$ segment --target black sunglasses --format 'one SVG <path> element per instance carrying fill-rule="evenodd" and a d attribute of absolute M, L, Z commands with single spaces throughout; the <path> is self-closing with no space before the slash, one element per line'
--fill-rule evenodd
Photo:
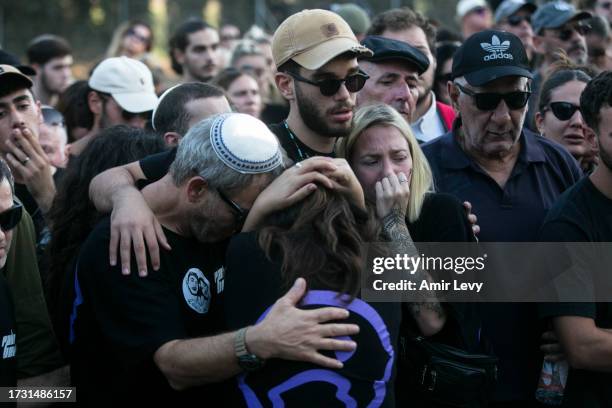
<path fill-rule="evenodd" d="M 448 72 L 450 73 L 442 74 L 438 75 L 436 78 L 437 81 L 442 82 L 443 82 L 445 86 L 447 82 L 452 80 L 452 73 Z"/>
<path fill-rule="evenodd" d="M 574 31 L 583 36 L 587 35 L 591 30 L 591 26 L 587 24 L 578 24 L 564 28 L 557 33 L 557 38 L 562 41 L 567 41 L 572 38 Z"/>
<path fill-rule="evenodd" d="M 612 3 L 610 2 L 605 2 L 598 5 L 598 6 L 606 10 L 610 10 L 611 7 L 612 9 Z"/>
<path fill-rule="evenodd" d="M 355 74 L 350 75 L 343 79 L 336 79 L 330 78 L 319 81 L 313 81 L 303 77 L 296 73 L 290 72 L 286 72 L 296 80 L 302 82 L 318 87 L 322 95 L 327 96 L 335 95 L 338 91 L 343 83 L 344 83 L 347 89 L 351 94 L 360 91 L 364 86 L 369 77 L 366 73 L 361 71 Z"/>
<path fill-rule="evenodd" d="M 245 221 L 248 215 L 249 211 L 248 209 L 244 209 L 239 205 L 232 200 L 227 196 L 218 188 L 216 190 L 222 200 L 231 207 L 234 211 L 236 216 L 236 220 L 238 228 L 241 228 Z"/>
<path fill-rule="evenodd" d="M 522 15 L 524 16 L 518 15 L 513 15 L 509 17 L 508 16 L 507 21 L 509 25 L 515 27 L 519 25 L 524 21 L 525 21 L 530 24 L 531 24 L 531 16 L 529 15 Z"/>
<path fill-rule="evenodd" d="M 17 226 L 21 219 L 22 215 L 23 206 L 17 202 L 13 202 L 13 206 L 0 214 L 0 227 L 4 233 L 11 230 Z"/>
<path fill-rule="evenodd" d="M 504 100 L 509 109 L 514 110 L 524 108 L 528 101 L 531 94 L 531 91 L 517 91 L 504 94 L 496 93 L 477 93 L 465 88 L 459 84 L 455 83 L 459 90 L 474 99 L 477 108 L 482 111 L 491 111 L 496 109 L 502 99 Z"/>
<path fill-rule="evenodd" d="M 550 109 L 554 115 L 558 120 L 563 121 L 567 121 L 571 119 L 575 113 L 575 112 L 580 110 L 580 107 L 571 103 L 567 102 L 551 102 L 547 107 L 542 110 L 545 112 Z"/>
<path fill-rule="evenodd" d="M 139 40 L 141 42 L 149 45 L 150 37 L 147 37 L 143 36 L 136 32 L 137 31 L 133 28 L 131 28 L 126 31 L 126 35 L 132 36 Z"/>

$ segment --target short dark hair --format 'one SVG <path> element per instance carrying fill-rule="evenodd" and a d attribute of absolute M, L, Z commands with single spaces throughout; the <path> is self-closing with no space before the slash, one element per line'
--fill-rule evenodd
<path fill-rule="evenodd" d="M 68 42 L 64 38 L 50 34 L 44 34 L 33 39 L 29 44 L 27 50 L 27 55 L 29 63 L 43 65 L 55 58 L 61 58 L 72 54 L 72 50 Z"/>
<path fill-rule="evenodd" d="M 11 190 L 12 194 L 14 195 L 14 178 L 10 169 L 8 165 L 4 160 L 5 159 L 0 158 L 0 183 L 2 183 L 6 179 L 9 183 Z"/>
<path fill-rule="evenodd" d="M 181 84 L 163 97 L 156 110 L 153 124 L 155 129 L 158 134 L 163 134 L 167 132 L 175 132 L 183 136 L 188 132 L 188 125 L 191 118 L 189 112 L 185 109 L 185 105 L 189 102 L 193 100 L 225 96 L 224 91 L 218 87 L 210 84 L 195 82 Z"/>
<path fill-rule="evenodd" d="M 69 144 L 75 141 L 72 135 L 73 130 L 77 127 L 92 129 L 94 122 L 94 114 L 90 111 L 88 103 L 88 94 L 94 90 L 90 88 L 86 80 L 80 80 L 70 85 L 60 96 L 58 103 L 57 109 L 64 117 L 64 121 L 66 128 Z"/>
<path fill-rule="evenodd" d="M 400 31 L 414 27 L 418 27 L 422 29 L 426 36 L 428 45 L 432 54 L 435 52 L 436 32 L 436 28 L 427 17 L 407 7 L 403 7 L 385 11 L 375 16 L 366 35 L 381 35 L 386 31 Z"/>
<path fill-rule="evenodd" d="M 612 71 L 604 71 L 588 83 L 581 95 L 580 100 L 581 113 L 588 126 L 598 134 L 599 121 L 601 120 L 600 114 L 601 108 L 606 105 L 612 107 Z"/>
<path fill-rule="evenodd" d="M 200 18 L 192 17 L 183 22 L 176 30 L 169 41 L 169 51 L 171 59 L 172 69 L 179 75 L 183 74 L 183 68 L 181 64 L 179 64 L 174 55 L 174 50 L 177 49 L 184 52 L 189 44 L 188 37 L 191 34 L 208 28 L 215 29 Z"/>

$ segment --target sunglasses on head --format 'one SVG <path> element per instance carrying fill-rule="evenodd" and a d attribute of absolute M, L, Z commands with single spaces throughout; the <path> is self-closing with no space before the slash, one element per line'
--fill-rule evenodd
<path fill-rule="evenodd" d="M 346 88 L 350 93 L 354 93 L 360 91 L 364 86 L 369 77 L 366 73 L 359 71 L 358 73 L 350 75 L 343 79 L 339 79 L 329 78 L 318 81 L 313 81 L 303 77 L 296 73 L 290 72 L 286 72 L 297 81 L 306 83 L 318 87 L 322 95 L 327 96 L 335 95 L 338 91 L 343 83 L 345 84 Z"/>
<path fill-rule="evenodd" d="M 482 111 L 492 111 L 496 109 L 502 99 L 503 99 L 510 110 L 515 110 L 524 108 L 528 101 L 531 94 L 531 91 L 517 91 L 503 94 L 497 93 L 477 93 L 464 87 L 457 83 L 455 83 L 459 90 L 465 94 L 473 98 L 478 109 Z"/>
<path fill-rule="evenodd" d="M 567 41 L 571 39 L 573 35 L 574 31 L 583 36 L 587 35 L 591 30 L 591 26 L 584 24 L 577 24 L 572 26 L 566 27 L 562 29 L 558 32 L 557 38 L 562 41 Z"/>
<path fill-rule="evenodd" d="M 13 202 L 13 206 L 5 211 L 0 213 L 0 227 L 4 233 L 11 230 L 17 226 L 21 219 L 23 207 L 22 205 L 16 202 Z"/>
<path fill-rule="evenodd" d="M 131 36 L 137 39 L 143 43 L 148 44 L 151 38 L 140 35 L 135 29 L 131 28 L 127 30 L 126 35 Z"/>
<path fill-rule="evenodd" d="M 217 188 L 216 190 L 221 199 L 233 209 L 235 215 L 237 226 L 240 229 L 243 225 L 248 215 L 249 211 L 248 209 L 244 209 L 239 205 L 232 200 L 219 189 Z"/>
<path fill-rule="evenodd" d="M 551 110 L 553 114 L 558 120 L 563 121 L 567 121 L 571 119 L 575 113 L 575 112 L 580 110 L 580 107 L 571 103 L 567 102 L 552 102 L 545 108 L 543 110 L 545 113 L 547 110 Z"/>
<path fill-rule="evenodd" d="M 525 21 L 530 24 L 531 24 L 531 16 L 529 15 L 522 15 L 524 16 L 518 15 L 513 15 L 509 17 L 508 16 L 507 21 L 509 25 L 515 27 L 519 25 L 524 21 Z"/>

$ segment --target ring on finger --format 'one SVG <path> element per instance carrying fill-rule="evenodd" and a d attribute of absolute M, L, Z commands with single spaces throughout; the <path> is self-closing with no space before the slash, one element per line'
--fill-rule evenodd
<path fill-rule="evenodd" d="M 26 165 L 27 163 L 30 159 L 30 157 L 26 156 L 26 158 L 22 161 L 21 162 L 22 165 Z"/>
<path fill-rule="evenodd" d="M 302 165 L 301 162 L 296 162 L 294 166 L 299 169 L 303 166 Z"/>

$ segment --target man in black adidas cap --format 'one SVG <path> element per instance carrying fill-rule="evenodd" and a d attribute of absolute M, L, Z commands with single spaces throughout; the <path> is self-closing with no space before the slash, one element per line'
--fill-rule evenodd
<path fill-rule="evenodd" d="M 373 51 L 375 55 L 359 58 L 359 67 L 369 75 L 369 79 L 357 96 L 357 107 L 375 103 L 383 103 L 391 105 L 404 117 L 407 123 L 411 123 L 418 96 L 417 84 L 419 75 L 426 71 L 429 66 L 429 60 L 421 51 L 405 42 L 378 36 L 368 36 L 362 41 L 363 45 Z"/>
<path fill-rule="evenodd" d="M 458 117 L 451 132 L 423 146 L 423 150 L 431 165 L 437 190 L 455 195 L 462 201 L 470 201 L 478 214 L 481 230 L 479 237 L 481 241 L 498 242 L 512 242 L 537 241 L 538 232 L 548 209 L 560 194 L 578 180 L 581 175 L 575 161 L 562 147 L 523 128 L 530 91 L 531 75 L 525 50 L 519 38 L 507 32 L 488 30 L 473 35 L 459 48 L 454 58 L 449 93 Z M 532 304 L 489 304 L 481 309 L 482 323 L 482 336 L 489 341 L 499 361 L 498 383 L 492 397 L 495 406 L 535 406 L 534 395 L 542 359 L 538 349 L 540 335 L 536 307 Z"/>

